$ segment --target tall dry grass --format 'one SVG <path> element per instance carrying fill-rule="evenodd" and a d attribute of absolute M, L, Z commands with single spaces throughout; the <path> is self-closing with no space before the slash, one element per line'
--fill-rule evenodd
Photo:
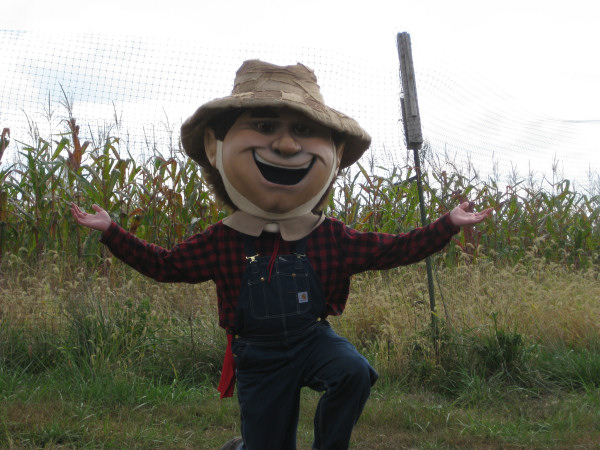
<path fill-rule="evenodd" d="M 575 271 L 539 259 L 529 268 L 522 265 L 499 266 L 480 259 L 477 265 L 465 264 L 455 267 L 440 266 L 435 270 L 436 292 L 438 300 L 438 314 L 447 331 L 487 334 L 494 325 L 523 335 L 527 340 L 552 347 L 567 343 L 575 347 L 587 345 L 590 339 L 600 335 L 600 325 L 597 320 L 600 315 L 600 284 L 597 270 Z M 343 316 L 333 321 L 355 340 L 367 346 L 375 343 L 384 351 L 379 356 L 385 360 L 391 353 L 400 359 L 407 358 L 412 339 L 427 330 L 429 313 L 425 267 L 408 267 L 375 274 L 355 277 L 348 306 Z"/>
<path fill-rule="evenodd" d="M 453 267 L 437 264 L 435 271 L 440 329 L 438 346 L 432 344 L 425 267 L 418 265 L 355 276 L 345 314 L 329 319 L 336 330 L 351 340 L 379 371 L 383 380 L 448 389 L 456 376 L 483 377 L 506 376 L 518 384 L 553 383 L 539 371 L 551 372 L 558 361 L 574 370 L 568 383 L 598 383 L 593 361 L 600 362 L 599 327 L 596 318 L 600 316 L 598 273 L 594 270 L 574 271 L 537 258 L 529 265 L 499 266 L 481 257 L 476 264 L 463 264 Z M 30 268 L 12 256 L 10 270 L 0 287 L 0 324 L 0 356 L 7 365 L 28 366 L 30 371 L 55 370 L 65 366 L 84 377 L 98 376 L 107 372 L 131 371 L 139 376 L 170 382 L 177 380 L 217 382 L 226 337 L 219 327 L 214 285 L 161 284 L 145 278 L 118 261 L 106 265 L 102 271 L 90 271 L 88 267 L 68 268 L 55 253 L 39 265 Z M 585 363 L 568 359 L 588 354 Z M 592 368 L 592 374 L 581 375 L 586 366 Z M 541 351 L 553 356 L 541 357 Z"/>

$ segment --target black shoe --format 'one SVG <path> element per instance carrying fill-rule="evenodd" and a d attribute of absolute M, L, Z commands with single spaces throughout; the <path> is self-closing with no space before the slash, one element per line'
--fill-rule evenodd
<path fill-rule="evenodd" d="M 237 450 L 239 446 L 240 447 L 244 440 L 240 437 L 236 437 L 229 441 L 222 447 L 221 446 L 221 450 Z"/>

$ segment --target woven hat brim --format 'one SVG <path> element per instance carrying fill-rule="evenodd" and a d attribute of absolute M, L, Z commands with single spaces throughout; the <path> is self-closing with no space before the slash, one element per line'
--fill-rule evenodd
<path fill-rule="evenodd" d="M 207 124 L 211 119 L 225 112 L 233 109 L 270 107 L 277 108 L 289 108 L 302 113 L 311 119 L 339 133 L 345 143 L 345 147 L 340 164 L 341 170 L 355 163 L 369 147 L 371 142 L 371 137 L 355 120 L 338 111 L 317 102 L 308 102 L 306 98 L 280 91 L 264 91 L 262 92 L 251 92 L 232 95 L 211 101 L 198 108 L 195 113 L 184 122 L 181 128 L 181 140 L 186 154 L 202 166 L 209 165 L 204 146 L 204 131 Z"/>

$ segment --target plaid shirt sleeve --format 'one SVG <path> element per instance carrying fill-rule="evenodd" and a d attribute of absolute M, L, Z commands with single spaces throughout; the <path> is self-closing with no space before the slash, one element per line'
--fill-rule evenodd
<path fill-rule="evenodd" d="M 417 262 L 442 249 L 460 229 L 453 225 L 447 214 L 436 221 L 424 227 L 397 235 L 371 232 L 359 232 L 347 226 L 341 221 L 329 217 L 311 236 L 308 252 L 312 263 L 321 280 L 326 297 L 327 315 L 339 315 L 344 311 L 350 288 L 350 280 L 352 275 L 363 271 L 388 269 Z"/>
<path fill-rule="evenodd" d="M 359 232 L 346 226 L 342 235 L 343 246 L 346 250 L 345 255 L 345 263 L 347 271 L 352 274 L 370 270 L 380 270 L 415 263 L 443 249 L 455 234 L 461 230 L 452 223 L 448 213 L 437 220 L 421 228 L 417 228 L 409 232 L 395 235 L 383 233 L 365 232 Z"/>
<path fill-rule="evenodd" d="M 210 227 L 205 231 L 182 242 L 171 249 L 166 249 L 138 238 L 116 224 L 112 223 L 108 230 L 101 235 L 101 242 L 108 247 L 112 254 L 142 274 L 161 282 L 181 282 L 196 283 L 208 280 L 213 278 L 213 269 L 216 263 L 216 249 L 218 241 L 215 237 L 215 229 Z"/>

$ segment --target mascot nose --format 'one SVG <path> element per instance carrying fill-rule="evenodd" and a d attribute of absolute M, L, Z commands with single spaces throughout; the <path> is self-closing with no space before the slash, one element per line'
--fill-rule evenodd
<path fill-rule="evenodd" d="M 294 155 L 302 150 L 301 146 L 289 133 L 285 133 L 278 137 L 272 144 L 272 150 L 276 153 L 282 156 L 292 156 Z"/>

